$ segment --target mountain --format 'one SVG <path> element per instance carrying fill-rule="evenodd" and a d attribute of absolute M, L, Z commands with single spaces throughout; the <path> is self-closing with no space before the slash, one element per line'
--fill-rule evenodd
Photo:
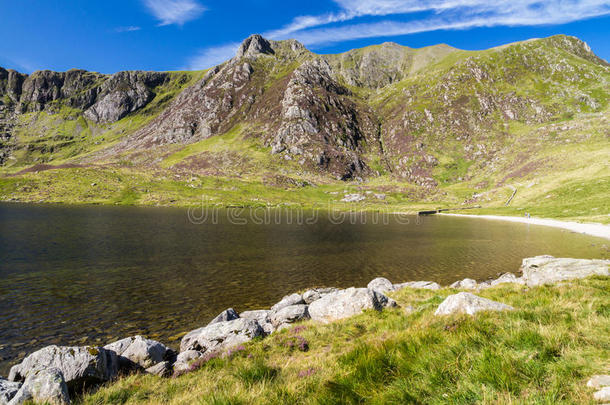
<path fill-rule="evenodd" d="M 107 202 L 128 191 L 128 202 L 153 203 L 194 202 L 177 189 L 187 187 L 205 189 L 208 182 L 224 183 L 226 190 L 246 183 L 255 188 L 245 200 L 260 199 L 263 203 L 276 204 L 278 199 L 268 198 L 259 186 L 283 189 L 321 186 L 340 189 L 355 184 L 388 192 L 391 203 L 412 202 L 449 203 L 504 200 L 507 184 L 536 182 L 528 188 L 544 192 L 539 179 L 560 177 L 565 181 L 557 187 L 579 180 L 600 181 L 607 187 L 609 63 L 597 57 L 580 39 L 562 35 L 510 44 L 482 51 L 462 51 L 443 44 L 414 50 L 391 42 L 334 55 L 315 55 L 295 40 L 271 41 L 255 34 L 242 43 L 234 59 L 202 72 L 120 72 L 110 76 L 76 69 L 65 72 L 38 71 L 28 75 L 0 68 L 0 164 L 5 175 L 0 186 L 0 199 L 70 201 L 76 195 L 85 202 Z M 62 184 L 76 173 L 101 186 L 82 194 L 78 185 Z M 599 172 L 584 174 L 580 159 L 590 159 Z M 228 193 L 216 197 L 220 202 L 245 201 Z M 53 176 L 60 189 L 44 185 L 44 177 Z M 115 180 L 129 173 L 133 181 Z M 14 184 L 28 182 L 24 191 Z"/>

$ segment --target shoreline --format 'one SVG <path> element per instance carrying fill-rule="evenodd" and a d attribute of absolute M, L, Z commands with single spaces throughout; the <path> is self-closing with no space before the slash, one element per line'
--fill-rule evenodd
<path fill-rule="evenodd" d="M 531 218 L 522 217 L 495 215 L 458 214 L 444 213 L 439 213 L 435 215 L 473 218 L 477 218 L 493 220 L 499 220 L 526 224 L 546 226 L 564 229 L 577 233 L 585 234 L 591 236 L 599 237 L 610 240 L 610 225 L 606 225 L 598 223 L 581 223 L 569 221 L 564 221 L 552 219 L 529 217 Z"/>

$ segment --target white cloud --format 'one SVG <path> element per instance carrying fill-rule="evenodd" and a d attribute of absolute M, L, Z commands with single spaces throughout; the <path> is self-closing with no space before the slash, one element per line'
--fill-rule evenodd
<path fill-rule="evenodd" d="M 128 32 L 132 32 L 141 30 L 141 27 L 137 26 L 124 26 L 122 27 L 116 27 L 114 31 L 118 33 Z"/>
<path fill-rule="evenodd" d="M 610 2 L 606 0 L 366 0 L 332 0 L 339 8 L 338 12 L 318 15 L 297 16 L 286 26 L 262 34 L 270 39 L 281 39 L 294 38 L 309 46 L 317 46 L 365 38 L 397 36 L 439 30 L 455 30 L 479 27 L 508 26 L 528 26 L 561 24 L 610 14 Z M 194 69 L 209 67 L 232 57 L 239 44 L 234 43 L 202 50 L 189 62 L 189 66 Z M 383 18 L 390 16 L 411 16 L 411 21 L 394 21 Z M 375 17 L 376 22 L 356 22 L 361 17 Z M 413 20 L 413 13 L 425 12 L 425 17 Z"/>
<path fill-rule="evenodd" d="M 174 24 L 181 25 L 197 18 L 207 9 L 195 0 L 144 0 L 145 4 L 151 13 L 160 21 L 159 25 L 161 26 Z"/>
<path fill-rule="evenodd" d="M 219 64 L 233 57 L 236 53 L 239 47 L 240 43 L 231 43 L 227 44 L 203 49 L 188 61 L 185 70 L 202 70 Z"/>

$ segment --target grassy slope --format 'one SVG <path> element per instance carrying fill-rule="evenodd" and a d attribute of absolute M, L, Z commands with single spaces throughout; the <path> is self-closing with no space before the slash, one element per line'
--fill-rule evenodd
<path fill-rule="evenodd" d="M 129 376 L 81 399 L 84 404 L 162 403 L 190 404 L 291 403 L 297 404 L 366 403 L 424 403 L 439 404 L 452 403 L 527 404 L 592 403 L 592 390 L 585 386 L 586 379 L 593 374 L 608 373 L 610 338 L 610 278 L 593 278 L 551 286 L 532 288 L 506 285 L 482 291 L 479 295 L 512 305 L 517 310 L 507 313 L 482 313 L 473 318 L 466 316 L 436 317 L 432 314 L 444 297 L 455 292 L 449 289 L 431 291 L 406 289 L 392 294 L 402 307 L 413 306 L 414 312 L 406 313 L 400 308 L 377 312 L 371 311 L 340 322 L 324 325 L 307 322 L 260 341 L 251 342 L 230 356 L 211 360 L 196 371 L 176 378 L 166 379 L 143 375 Z"/>

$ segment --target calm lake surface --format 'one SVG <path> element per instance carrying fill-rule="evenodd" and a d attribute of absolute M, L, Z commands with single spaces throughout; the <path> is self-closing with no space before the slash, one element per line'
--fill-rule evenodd
<path fill-rule="evenodd" d="M 373 277 L 384 276 L 395 282 L 430 280 L 445 284 L 467 277 L 484 280 L 506 271 L 517 272 L 522 258 L 543 254 L 582 258 L 608 258 L 608 241 L 553 228 L 496 221 L 449 217 L 380 217 L 376 224 L 373 215 L 330 216 L 325 212 L 305 212 L 300 218 L 295 211 L 223 210 L 196 223 L 189 219 L 186 209 L 152 208 L 38 206 L 0 203 L 0 375 L 7 375 L 9 367 L 30 352 L 49 344 L 71 345 L 102 344 L 135 334 L 142 334 L 177 347 L 181 333 L 202 326 L 223 309 L 233 306 L 237 311 L 269 307 L 287 293 L 314 286 L 365 286 Z"/>

